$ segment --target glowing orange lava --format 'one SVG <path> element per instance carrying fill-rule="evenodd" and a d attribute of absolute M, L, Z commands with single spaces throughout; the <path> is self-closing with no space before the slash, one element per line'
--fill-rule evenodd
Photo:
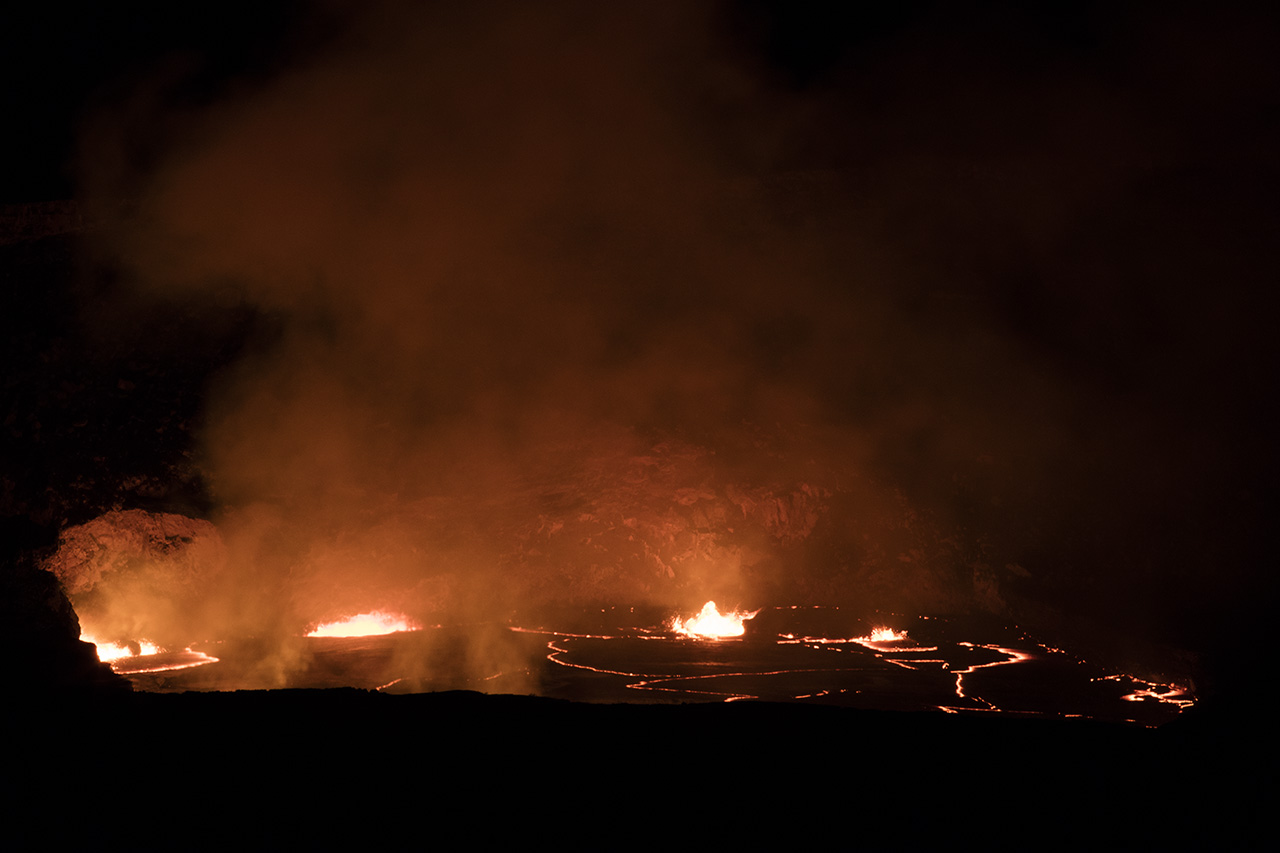
<path fill-rule="evenodd" d="M 1187 688 L 1172 684 L 1162 684 L 1142 679 L 1135 676 L 1118 674 L 1092 679 L 1096 681 L 1113 681 L 1144 685 L 1121 697 L 1122 700 L 1129 702 L 1140 702 L 1150 700 L 1177 706 L 1180 710 L 1192 706 L 1195 702 Z"/>
<path fill-rule="evenodd" d="M 107 664 L 118 674 L 134 675 L 191 668 L 218 662 L 218 658 L 202 652 L 197 652 L 188 647 L 179 652 L 169 652 L 148 641 L 140 641 L 126 645 L 97 641 L 89 634 L 81 633 L 80 640 L 94 644 L 100 661 Z"/>
<path fill-rule="evenodd" d="M 95 645 L 100 662 L 109 663 L 134 656 L 158 654 L 160 650 L 156 645 L 147 641 L 141 641 L 135 645 L 139 646 L 136 652 L 128 646 L 114 643 L 100 642 L 88 634 L 82 633 L 80 637 L 80 641 L 91 643 Z"/>
<path fill-rule="evenodd" d="M 1005 657 L 987 663 L 973 664 L 963 669 L 951 669 L 955 676 L 954 689 L 957 698 L 980 703 L 985 708 L 979 709 L 1000 712 L 1000 708 L 979 696 L 966 694 L 964 683 L 964 676 L 975 672 L 980 669 L 1016 664 L 1034 660 L 1036 656 L 1032 653 L 993 644 L 977 644 L 966 642 L 958 642 L 959 646 L 971 649 L 984 649 L 998 653 Z M 957 709 L 947 706 L 939 706 L 941 710 L 954 713 Z"/>
<path fill-rule="evenodd" d="M 418 630 L 419 626 L 411 622 L 402 614 L 389 613 L 381 611 L 375 611 L 355 615 L 343 620 L 321 624 L 307 634 L 308 637 L 358 637 L 382 635 L 405 631 Z"/>
<path fill-rule="evenodd" d="M 705 639 L 716 639 L 742 636 L 745 632 L 744 622 L 754 617 L 760 611 L 734 611 L 724 614 L 719 612 L 714 601 L 708 601 L 699 613 L 686 621 L 677 616 L 671 619 L 670 628 L 675 633 L 691 637 Z"/>
<path fill-rule="evenodd" d="M 875 627 L 868 636 L 864 637 L 856 638 L 854 642 L 873 643 L 881 643 L 898 642 L 907 639 L 907 632 L 903 631 L 899 632 L 889 627 Z"/>

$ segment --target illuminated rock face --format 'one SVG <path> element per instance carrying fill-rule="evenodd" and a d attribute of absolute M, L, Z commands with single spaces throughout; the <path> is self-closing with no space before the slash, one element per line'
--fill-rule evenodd
<path fill-rule="evenodd" d="M 46 560 L 44 567 L 58 578 L 76 608 L 83 631 L 101 642 L 126 646 L 147 640 L 168 648 L 181 648 L 209 628 L 200 603 L 210 592 L 216 577 L 225 570 L 226 552 L 220 536 L 212 523 L 175 514 L 131 510 L 109 512 L 91 521 L 63 530 L 57 550 Z"/>
<path fill-rule="evenodd" d="M 55 574 L 71 596 L 86 593 L 117 575 L 144 568 L 149 563 L 165 561 L 165 574 L 180 582 L 189 577 L 218 570 L 226 556 L 218 532 L 210 522 L 172 513 L 153 513 L 140 510 L 111 511 L 84 524 L 68 528 L 61 533 L 58 551 L 46 561 L 45 568 Z"/>

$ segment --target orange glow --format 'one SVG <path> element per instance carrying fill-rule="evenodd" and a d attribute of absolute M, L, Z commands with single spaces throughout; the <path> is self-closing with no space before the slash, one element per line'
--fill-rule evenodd
<path fill-rule="evenodd" d="M 100 642 L 89 635 L 82 633 L 80 637 L 81 641 L 91 643 L 95 645 L 100 662 L 108 663 L 139 655 L 153 655 L 161 652 L 158 646 L 146 641 L 141 641 L 137 644 L 140 650 L 136 653 L 127 646 L 114 643 Z"/>
<path fill-rule="evenodd" d="M 734 611 L 724 614 L 719 612 L 714 601 L 708 601 L 699 613 L 686 621 L 678 616 L 671 618 L 670 627 L 673 632 L 690 637 L 705 639 L 725 638 L 742 636 L 745 632 L 744 622 L 755 616 L 760 611 Z"/>
<path fill-rule="evenodd" d="M 999 712 L 1001 709 L 983 698 L 966 694 L 964 686 L 964 676 L 980 669 L 1009 665 L 1034 660 L 1036 656 L 1031 653 L 992 644 L 977 644 L 960 641 L 957 645 L 971 649 L 984 649 L 1002 654 L 1005 658 L 986 663 L 974 664 L 962 669 L 953 669 L 955 676 L 955 694 L 960 699 L 966 699 L 981 703 L 987 710 Z M 942 710 L 949 711 L 953 709 L 943 707 Z"/>
<path fill-rule="evenodd" d="M 358 637 L 382 635 L 405 631 L 418 630 L 419 626 L 410 622 L 403 614 L 397 614 L 380 611 L 375 611 L 355 615 L 343 620 L 322 624 L 307 634 L 308 637 Z"/>
<path fill-rule="evenodd" d="M 856 638 L 855 642 L 874 643 L 879 643 L 898 642 L 907 639 L 907 631 L 898 632 L 891 628 L 882 626 L 874 628 L 869 636 Z"/>
<path fill-rule="evenodd" d="M 202 652 L 195 652 L 188 647 L 177 653 L 171 653 L 146 640 L 126 645 L 97 641 L 90 634 L 81 633 L 80 640 L 94 644 L 100 661 L 108 664 L 117 674 L 134 675 L 191 668 L 218 662 L 217 658 Z M 132 647 L 137 647 L 136 653 Z"/>
<path fill-rule="evenodd" d="M 1134 676 L 1117 674 L 1094 679 L 1094 681 L 1113 681 L 1144 685 L 1121 697 L 1122 700 L 1129 702 L 1139 702 L 1149 700 L 1175 705 L 1181 709 L 1194 705 L 1194 701 L 1191 697 L 1189 689 L 1172 684 L 1162 684 L 1145 680 Z"/>

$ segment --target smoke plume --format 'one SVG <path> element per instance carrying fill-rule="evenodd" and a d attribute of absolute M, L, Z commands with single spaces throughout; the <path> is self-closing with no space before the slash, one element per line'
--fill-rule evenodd
<path fill-rule="evenodd" d="M 1220 450 L 1219 415 L 1204 417 L 1165 370 L 1206 391 L 1216 375 L 1193 358 L 1214 349 L 1232 320 L 1203 308 L 1184 263 L 1212 250 L 1167 248 L 1182 222 L 1167 205 L 1192 206 L 1168 173 L 1200 155 L 1181 144 L 1182 106 L 1129 111 L 1152 87 L 1139 73 L 1030 58 L 996 39 L 992 68 L 923 35 L 906 47 L 851 34 L 858 51 L 810 86 L 774 73 L 713 10 L 693 4 L 381 4 L 351 16 L 340 35 L 196 108 L 134 112 L 90 186 L 137 200 L 110 247 L 135 283 L 161 298 L 249 304 L 265 319 L 260 338 L 210 392 L 200 448 L 234 585 L 211 578 L 208 602 L 282 630 L 366 609 L 397 608 L 422 621 L 487 622 L 538 605 L 616 601 L 766 603 L 805 599 L 931 610 L 1007 608 L 1025 590 L 1131 613 L 1162 578 L 1182 608 L 1199 576 L 1158 540 L 1183 526 L 1179 497 L 1215 481 L 1205 436 Z"/>

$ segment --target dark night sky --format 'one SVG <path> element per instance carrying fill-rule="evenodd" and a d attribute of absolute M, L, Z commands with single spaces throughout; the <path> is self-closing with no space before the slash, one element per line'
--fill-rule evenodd
<path fill-rule="evenodd" d="M 323 46 L 345 30 L 364 4 L 236 1 L 175 6 L 138 2 L 103 5 L 59 2 L 23 5 L 6 10 L 0 48 L 6 82 L 2 104 L 7 123 L 2 189 L 4 202 L 41 201 L 75 195 L 77 134 L 88 113 L 138 87 L 160 89 L 171 108 L 207 101 L 234 84 L 265 78 Z M 1058 66 L 1070 73 L 1104 73 L 1129 61 L 1134 33 L 1150 26 L 1152 19 L 1178 15 L 1166 9 L 1157 17 L 1137 4 L 1085 3 L 1038 4 L 1034 11 L 1013 3 L 989 3 L 959 11 L 935 2 L 840 4 L 745 0 L 716 4 L 716 25 L 741 60 L 775 85 L 793 91 L 865 87 L 883 71 L 896 76 L 904 68 L 920 63 L 920 85 L 928 87 L 929 79 L 978 72 L 1016 75 Z M 1184 16 L 1174 29 L 1195 28 L 1194 16 Z"/>
<path fill-rule="evenodd" d="M 641 14 L 585 14 L 574 4 L 515 23 L 517 4 L 431 5 L 429 13 L 340 3 L 107 4 L 85 12 L 46 3 L 4 13 L 0 203 L 96 196 L 141 200 L 141 219 L 114 233 L 128 276 L 192 294 L 234 280 L 248 304 L 289 318 L 283 344 L 221 390 L 209 443 L 215 484 L 229 503 L 247 502 L 297 475 L 245 452 L 244 423 L 266 419 L 282 430 L 317 408 L 361 396 L 390 358 L 431 360 L 434 372 L 410 371 L 387 388 L 406 408 L 378 402 L 342 428 L 365 442 L 376 421 L 401 450 L 420 433 L 446 449 L 410 456 L 409 468 L 467 456 L 456 423 L 537 433 L 563 427 L 592 447 L 604 422 L 671 435 L 729 454 L 740 423 L 804 424 L 820 463 L 853 467 L 983 548 L 1003 583 L 1031 575 L 1041 598 L 1112 625 L 1134 617 L 1139 633 L 1217 653 L 1216 631 L 1260 620 L 1275 592 L 1274 308 L 1277 165 L 1276 13 L 1186 4 L 871 4 L 833 13 L 823 3 L 744 2 L 713 5 L 707 18 L 678 4 Z M 412 282 L 464 269 L 471 289 L 423 296 Z M 384 282 L 348 288 L 351 271 L 386 262 Z M 442 242 L 419 255 L 387 247 L 430 232 Z M 767 477 L 803 479 L 802 467 L 780 462 Z M 524 471 L 538 455 L 515 450 L 504 460 Z M 527 323 L 550 303 L 563 310 L 545 325 Z M 298 367 L 343 374 L 331 388 Z M 340 438 L 322 438 L 312 449 L 342 455 Z M 335 234 L 350 235 L 351 251 L 332 251 Z M 383 482 L 360 486 L 376 494 L 402 493 Z M 284 493 L 316 491 L 308 479 Z"/>

